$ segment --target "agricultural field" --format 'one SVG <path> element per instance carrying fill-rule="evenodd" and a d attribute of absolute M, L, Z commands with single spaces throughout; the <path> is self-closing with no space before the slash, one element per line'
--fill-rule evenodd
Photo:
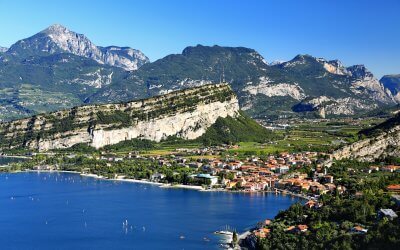
<path fill-rule="evenodd" d="M 277 134 L 281 135 L 282 139 L 277 140 L 267 143 L 245 142 L 241 142 L 238 149 L 229 150 L 229 152 L 233 154 L 254 155 L 262 155 L 285 151 L 293 152 L 304 151 L 331 151 L 341 146 L 358 140 L 358 132 L 363 129 L 373 126 L 385 120 L 382 118 L 366 118 L 364 119 L 323 120 L 309 121 L 298 121 L 291 124 L 286 129 L 274 130 Z"/>
<path fill-rule="evenodd" d="M 272 154 L 285 151 L 291 152 L 310 151 L 331 151 L 341 146 L 358 140 L 358 132 L 363 129 L 373 126 L 383 121 L 383 118 L 366 118 L 362 119 L 325 120 L 313 121 L 297 121 L 291 124 L 287 128 L 273 131 L 278 139 L 273 140 L 263 143 L 250 141 L 237 143 L 238 147 L 232 148 L 221 154 L 222 157 L 228 155 L 237 155 L 240 157 L 245 157 L 251 155 L 263 155 Z M 139 147 L 140 154 L 145 156 L 168 155 L 178 153 L 180 149 L 196 149 L 205 147 L 200 141 L 192 141 L 176 140 L 174 141 L 168 141 L 157 143 L 152 143 L 151 147 Z M 122 147 L 119 144 L 117 153 L 122 155 L 131 151 L 132 147 Z M 194 155 L 190 156 L 192 159 L 210 157 L 217 157 L 214 155 L 209 155 Z"/>

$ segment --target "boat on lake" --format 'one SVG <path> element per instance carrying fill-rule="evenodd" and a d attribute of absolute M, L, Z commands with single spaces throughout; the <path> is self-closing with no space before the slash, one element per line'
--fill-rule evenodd
<path fill-rule="evenodd" d="M 228 235 L 231 236 L 233 235 L 233 232 L 229 231 L 222 230 L 218 231 L 215 231 L 214 234 Z"/>
<path fill-rule="evenodd" d="M 236 231 L 232 229 L 228 226 L 224 226 L 226 227 L 222 230 L 215 231 L 214 234 L 224 235 L 233 236 L 233 233 Z"/>

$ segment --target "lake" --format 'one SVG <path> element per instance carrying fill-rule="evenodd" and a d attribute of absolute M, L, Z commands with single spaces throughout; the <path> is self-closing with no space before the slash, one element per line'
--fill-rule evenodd
<path fill-rule="evenodd" d="M 221 237 L 212 233 L 228 225 L 240 233 L 254 226 L 258 221 L 274 217 L 279 211 L 287 208 L 300 199 L 287 196 L 257 193 L 253 194 L 220 192 L 201 192 L 194 190 L 161 188 L 157 186 L 146 184 L 101 180 L 70 173 L 47 173 L 25 172 L 23 173 L 0 174 L 0 238 L 2 249 L 170 249 L 219 249 Z"/>

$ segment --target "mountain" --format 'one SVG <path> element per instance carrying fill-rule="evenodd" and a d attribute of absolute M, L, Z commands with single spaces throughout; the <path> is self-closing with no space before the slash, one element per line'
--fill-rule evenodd
<path fill-rule="evenodd" d="M 125 77 L 125 71 L 119 68 L 100 64 L 93 60 L 71 54 L 62 53 L 47 56 L 37 57 L 33 57 L 28 60 L 21 61 L 9 60 L 0 62 L 0 120 L 7 120 L 31 115 L 37 113 L 67 108 L 83 103 L 86 98 L 92 94 L 98 89 L 113 82 Z"/>
<path fill-rule="evenodd" d="M 199 45 L 195 47 L 188 47 L 183 50 L 182 54 L 169 55 L 152 63 L 145 65 L 135 72 L 130 72 L 129 76 L 122 82 L 116 82 L 100 90 L 96 94 L 89 98 L 89 102 L 108 102 L 116 98 L 127 100 L 131 99 L 137 88 L 142 89 L 144 94 L 149 96 L 166 93 L 183 88 L 198 86 L 215 82 L 223 82 L 223 73 L 225 72 L 226 81 L 230 83 L 235 92 L 239 92 L 242 88 L 242 83 L 262 74 L 267 65 L 262 57 L 254 50 L 240 47 L 236 48 L 224 47 L 217 46 L 209 47 Z"/>
<path fill-rule="evenodd" d="M 225 84 L 212 84 L 170 93 L 165 95 L 131 102 L 99 105 L 90 105 L 75 107 L 71 109 L 38 115 L 20 120 L 0 124 L 0 145 L 1 149 L 25 148 L 43 151 L 62 148 L 68 148 L 77 144 L 87 144 L 93 147 L 98 148 L 137 138 L 159 141 L 172 136 L 184 139 L 195 139 L 201 136 L 220 118 L 230 117 L 235 119 L 240 117 L 238 102 L 237 98 L 229 86 Z"/>
<path fill-rule="evenodd" d="M 8 49 L 8 48 L 0 46 L 0 53 L 6 52 Z"/>
<path fill-rule="evenodd" d="M 383 85 L 383 86 L 389 90 L 394 97 L 397 102 L 400 102 L 400 93 L 399 95 L 400 89 L 400 74 L 396 74 L 398 75 L 386 75 L 381 78 L 380 81 Z"/>
<path fill-rule="evenodd" d="M 196 86 L 213 82 L 217 82 L 224 78 L 238 95 L 241 108 L 254 117 L 261 118 L 283 116 L 295 116 L 306 113 L 312 113 L 318 116 L 330 116 L 353 115 L 396 103 L 390 92 L 361 64 L 345 68 L 339 60 L 329 61 L 307 55 L 299 55 L 287 62 L 270 64 L 255 50 L 241 47 L 235 47 L 205 46 L 186 47 L 181 54 L 170 55 L 154 62 L 143 66 L 138 70 L 130 73 L 128 77 L 122 82 L 116 82 L 101 89 L 89 98 L 88 102 L 108 102 L 116 98 L 126 100 L 130 99 L 137 88 L 144 90 L 148 96 L 165 93 L 182 88 Z"/>
<path fill-rule="evenodd" d="M 294 76 L 300 80 L 304 74 L 301 86 L 306 92 L 307 97 L 298 104 L 293 107 L 293 111 L 318 111 L 320 116 L 349 115 L 354 115 L 380 107 L 394 105 L 396 102 L 390 92 L 375 78 L 371 72 L 366 69 L 364 65 L 356 65 L 348 67 L 344 67 L 340 61 L 327 61 L 324 59 L 307 56 L 298 56 L 290 62 L 283 64 L 283 68 L 289 68 L 286 74 Z"/>
<path fill-rule="evenodd" d="M 108 47 L 99 47 L 92 43 L 85 35 L 76 33 L 67 29 L 67 28 L 57 24 L 51 26 L 31 37 L 19 41 L 11 46 L 7 52 L 8 53 L 19 58 L 28 58 L 31 56 L 43 56 L 51 54 L 68 53 L 92 59 L 99 63 L 122 68 L 126 70 L 135 70 L 144 64 L 149 62 L 149 59 L 141 52 L 132 48 L 112 46 Z"/>
<path fill-rule="evenodd" d="M 344 147 L 338 150 L 333 153 L 333 158 L 337 160 L 346 159 L 355 159 L 363 161 L 374 161 L 381 160 L 388 157 L 400 157 L 400 113 L 397 113 L 391 118 L 371 128 L 359 132 L 362 139 L 350 145 Z"/>
<path fill-rule="evenodd" d="M 53 25 L 31 37 L 19 41 L 11 46 L 6 52 L 0 53 L 0 120 L 9 120 L 44 112 L 67 108 L 84 103 L 109 103 L 117 101 L 127 101 L 159 95 L 182 89 L 218 82 L 228 82 L 238 97 L 241 109 L 251 116 L 258 119 L 285 117 L 323 117 L 354 116 L 395 105 L 399 100 L 394 97 L 390 89 L 380 82 L 362 65 L 346 67 L 338 60 L 327 60 L 307 55 L 298 55 L 289 61 L 269 63 L 256 51 L 250 48 L 238 47 L 204 46 L 200 45 L 187 47 L 179 54 L 169 55 L 152 63 L 140 52 L 131 48 L 111 46 L 107 47 L 96 46 L 85 36 L 71 31 L 60 25 Z"/>
<path fill-rule="evenodd" d="M 0 120 L 9 120 L 29 116 L 33 114 L 67 108 L 84 103 L 85 99 L 93 94 L 99 89 L 116 81 L 120 81 L 125 78 L 128 72 L 123 68 L 137 68 L 149 61 L 141 52 L 130 48 L 113 46 L 107 47 L 97 47 L 83 35 L 77 34 L 59 25 L 54 25 L 29 38 L 18 41 L 5 52 L 0 54 Z"/>

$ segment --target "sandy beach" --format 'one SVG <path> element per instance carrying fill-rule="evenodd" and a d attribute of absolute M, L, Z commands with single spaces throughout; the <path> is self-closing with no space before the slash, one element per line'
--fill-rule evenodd
<path fill-rule="evenodd" d="M 171 185 L 173 184 L 162 184 L 161 188 L 180 188 L 196 190 L 204 190 L 204 188 L 200 186 L 187 185 L 179 184 Z"/>

